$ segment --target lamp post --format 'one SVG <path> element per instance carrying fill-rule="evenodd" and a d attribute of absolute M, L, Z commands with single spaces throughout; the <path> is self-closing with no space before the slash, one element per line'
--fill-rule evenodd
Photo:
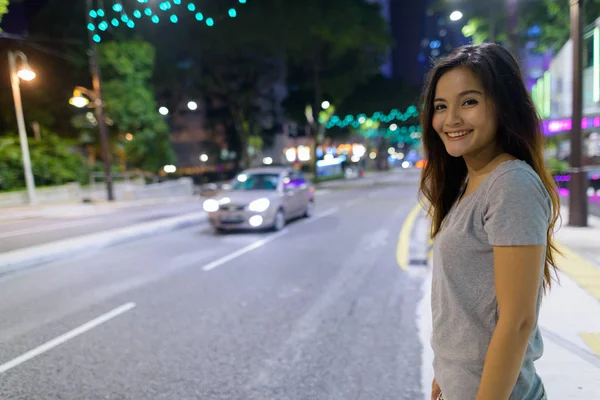
<path fill-rule="evenodd" d="M 587 173 L 582 166 L 582 134 L 581 130 L 582 110 L 583 53 L 582 42 L 583 35 L 582 12 L 584 0 L 570 0 L 571 36 L 573 46 L 573 59 L 572 63 L 573 67 L 572 108 L 572 127 L 570 139 L 571 147 L 571 154 L 570 158 L 571 166 L 570 174 L 569 213 L 569 226 L 583 227 L 587 226 L 587 219 L 588 209 L 586 189 L 587 177 Z"/>
<path fill-rule="evenodd" d="M 98 63 L 97 47 L 93 37 L 93 33 L 88 30 L 89 46 L 88 52 L 90 71 L 92 77 L 93 91 L 94 95 L 92 99 L 95 101 L 95 110 L 98 123 L 100 142 L 104 164 L 105 174 L 105 181 L 108 201 L 114 201 L 113 184 L 107 127 L 105 122 L 104 115 L 101 88 L 101 82 L 100 71 Z M 93 8 L 93 0 L 86 0 L 86 17 L 88 24 L 93 22 L 90 13 Z"/>
<path fill-rule="evenodd" d="M 29 67 L 25 54 L 21 52 L 15 52 L 9 51 L 8 55 L 11 83 L 13 95 L 20 142 L 21 147 L 25 178 L 28 196 L 28 200 L 31 205 L 36 203 L 35 183 L 33 176 L 28 143 L 23 113 L 20 89 L 20 79 L 28 81 L 34 79 L 36 75 Z M 22 68 L 17 70 L 16 61 L 17 57 L 21 60 Z"/>

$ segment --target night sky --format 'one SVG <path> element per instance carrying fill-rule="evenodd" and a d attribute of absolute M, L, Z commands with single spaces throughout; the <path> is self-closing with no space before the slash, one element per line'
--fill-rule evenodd
<path fill-rule="evenodd" d="M 12 3 L 9 7 L 9 13 L 4 16 L 1 26 L 3 30 L 9 33 L 19 34 L 23 34 L 27 28 L 27 23 L 30 18 L 37 13 L 40 9 L 48 0 L 27 0 L 21 3 Z"/>

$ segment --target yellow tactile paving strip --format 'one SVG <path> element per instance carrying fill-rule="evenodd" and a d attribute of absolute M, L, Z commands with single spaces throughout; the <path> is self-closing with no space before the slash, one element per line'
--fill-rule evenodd
<path fill-rule="evenodd" d="M 556 262 L 559 269 L 573 279 L 591 295 L 595 298 L 600 301 L 600 270 L 578 254 L 558 242 L 558 248 L 564 255 L 558 255 Z"/>
<path fill-rule="evenodd" d="M 586 343 L 588 346 L 595 354 L 600 356 L 600 333 L 580 333 L 580 335 Z"/>

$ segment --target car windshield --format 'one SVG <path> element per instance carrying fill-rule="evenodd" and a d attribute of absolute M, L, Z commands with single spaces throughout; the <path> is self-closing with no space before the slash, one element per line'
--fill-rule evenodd
<path fill-rule="evenodd" d="M 276 190 L 279 180 L 279 174 L 265 173 L 260 174 L 258 173 L 256 174 L 241 174 L 236 177 L 232 186 L 230 190 L 237 191 L 268 190 Z"/>

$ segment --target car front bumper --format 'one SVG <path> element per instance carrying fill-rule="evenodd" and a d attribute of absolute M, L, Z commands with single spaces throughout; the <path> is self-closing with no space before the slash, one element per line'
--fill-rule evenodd
<path fill-rule="evenodd" d="M 273 226 L 275 219 L 276 212 L 270 209 L 262 213 L 252 212 L 248 210 L 238 211 L 218 211 L 209 213 L 209 220 L 211 225 L 216 228 L 225 230 L 244 229 L 264 229 Z M 250 223 L 251 218 L 259 215 L 262 219 L 262 223 L 259 225 L 254 225 Z"/>

